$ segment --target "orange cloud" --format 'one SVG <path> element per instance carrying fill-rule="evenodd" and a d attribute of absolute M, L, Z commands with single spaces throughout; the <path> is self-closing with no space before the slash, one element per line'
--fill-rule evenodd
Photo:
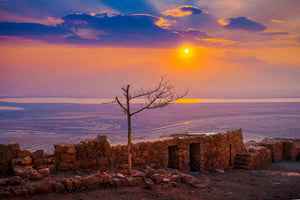
<path fill-rule="evenodd" d="M 180 17 L 194 14 L 196 15 L 203 14 L 207 14 L 208 12 L 209 11 L 199 9 L 195 6 L 186 5 L 184 6 L 183 6 L 176 8 L 164 11 L 165 12 L 162 12 L 163 15 L 175 17 Z"/>

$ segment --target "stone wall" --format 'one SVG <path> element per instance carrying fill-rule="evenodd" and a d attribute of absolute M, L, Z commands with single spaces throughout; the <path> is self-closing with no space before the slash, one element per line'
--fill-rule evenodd
<path fill-rule="evenodd" d="M 134 141 L 132 145 L 132 162 L 134 167 L 144 168 L 148 165 L 157 168 L 171 167 L 172 158 L 175 163 L 173 167 L 183 171 L 189 171 L 191 164 L 198 165 L 195 169 L 200 170 L 226 169 L 231 168 L 237 152 L 245 152 L 245 147 L 241 130 L 225 132 L 211 135 L 202 134 L 198 135 L 181 134 L 169 137 L 146 140 L 140 142 Z M 54 144 L 55 151 L 53 155 L 44 155 L 43 149 L 32 153 L 27 150 L 20 150 L 18 143 L 11 143 L 8 145 L 0 145 L 0 168 L 2 174 L 12 173 L 16 175 L 16 170 L 22 170 L 26 176 L 32 168 L 36 170 L 47 168 L 51 171 L 65 171 L 81 169 L 89 169 L 94 170 L 98 169 L 103 170 L 111 168 L 126 168 L 127 162 L 127 145 L 123 144 L 115 145 L 110 145 L 105 136 L 98 136 L 97 139 L 87 139 L 79 143 L 65 144 Z M 20 163 L 19 167 L 12 166 L 13 158 L 21 159 L 15 162 L 22 163 L 25 157 L 31 160 L 26 169 Z M 198 147 L 193 150 L 190 148 L 191 146 Z M 191 151 L 193 155 L 189 155 Z"/>
<path fill-rule="evenodd" d="M 282 154 L 283 160 L 288 161 L 294 161 L 295 159 L 295 146 L 294 142 L 290 141 L 283 141 L 282 147 L 283 149 L 283 156 Z"/>
<path fill-rule="evenodd" d="M 271 149 L 270 151 L 267 147 L 257 146 L 256 148 L 251 151 L 250 152 L 250 157 L 249 162 L 248 169 L 256 169 L 260 168 L 265 165 L 271 164 L 272 160 L 272 156 Z"/>
<path fill-rule="evenodd" d="M 159 168 L 168 167 L 169 159 L 169 155 L 178 155 L 179 162 L 177 167 L 173 167 L 181 170 L 182 171 L 190 171 L 190 144 L 199 144 L 200 148 L 199 157 L 197 162 L 200 163 L 200 170 L 226 169 L 231 168 L 235 157 L 237 153 L 245 151 L 241 129 L 234 131 L 230 131 L 226 133 L 220 133 L 212 135 L 183 135 L 159 139 L 158 141 L 146 142 L 141 142 L 133 144 L 132 148 L 133 155 L 132 160 L 133 166 L 145 167 L 147 164 Z M 127 145 L 118 145 L 112 147 L 113 160 L 116 167 L 127 163 Z M 173 146 L 178 146 L 178 152 L 173 154 L 169 152 Z"/>
<path fill-rule="evenodd" d="M 271 152 L 271 156 L 272 162 L 278 162 L 283 160 L 283 142 L 281 141 L 270 141 L 268 142 L 262 143 L 258 143 L 259 146 L 263 146 L 268 148 Z"/>

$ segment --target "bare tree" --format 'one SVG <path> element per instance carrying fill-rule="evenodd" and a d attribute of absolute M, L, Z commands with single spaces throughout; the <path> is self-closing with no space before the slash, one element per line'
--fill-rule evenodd
<path fill-rule="evenodd" d="M 131 176 L 132 171 L 131 156 L 131 135 L 132 131 L 131 126 L 131 120 L 134 115 L 148 109 L 162 108 L 166 106 L 170 103 L 186 96 L 188 92 L 188 89 L 182 94 L 178 94 L 176 93 L 174 85 L 170 84 L 166 77 L 167 76 L 162 76 L 160 81 L 158 83 L 154 88 L 146 89 L 141 88 L 141 89 L 131 92 L 129 84 L 120 88 L 122 89 L 124 98 L 115 97 L 114 103 L 118 103 L 122 110 L 127 116 L 128 128 L 128 172 Z M 131 110 L 131 101 L 139 98 L 145 101 L 141 103 L 141 107 L 137 110 Z"/>

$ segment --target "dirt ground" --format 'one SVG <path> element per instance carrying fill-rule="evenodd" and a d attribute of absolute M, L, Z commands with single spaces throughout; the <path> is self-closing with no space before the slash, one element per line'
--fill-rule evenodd
<path fill-rule="evenodd" d="M 164 200 L 173 200 L 186 199 L 190 200 L 197 199 L 203 199 L 207 200 L 214 199 L 235 199 L 233 200 L 242 199 L 268 199 L 272 200 L 281 199 L 300 199 L 300 162 L 292 163 L 276 163 L 271 165 L 264 169 L 252 171 L 242 170 L 231 170 L 224 173 L 210 172 L 211 173 L 195 172 L 189 173 L 201 181 L 201 186 L 198 188 L 183 184 L 178 184 L 177 187 L 172 187 L 168 185 L 155 185 L 152 190 L 147 190 L 142 186 L 105 189 L 68 193 L 69 192 L 61 193 L 41 194 L 27 197 L 26 199 L 41 200 L 49 199 L 50 200 L 86 200 L 90 199 L 119 200 L 128 200 L 132 199 L 145 200 L 155 199 Z M 20 200 L 25 198 L 13 197 L 9 199 Z"/>

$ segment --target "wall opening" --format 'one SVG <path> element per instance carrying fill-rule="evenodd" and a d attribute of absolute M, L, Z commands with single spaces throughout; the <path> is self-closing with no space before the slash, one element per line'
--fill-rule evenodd
<path fill-rule="evenodd" d="M 169 146 L 168 149 L 169 158 L 168 161 L 168 167 L 171 168 L 176 169 L 180 169 L 179 162 L 180 164 L 179 157 L 179 146 L 177 145 L 172 145 L 174 146 Z"/>
<path fill-rule="evenodd" d="M 296 161 L 300 161 L 300 153 L 299 153 L 296 158 Z"/>
<path fill-rule="evenodd" d="M 190 170 L 193 171 L 200 171 L 201 169 L 201 160 L 200 143 L 192 143 L 189 145 L 190 153 Z"/>
<path fill-rule="evenodd" d="M 232 144 L 230 144 L 229 147 L 229 166 L 232 167 Z"/>

